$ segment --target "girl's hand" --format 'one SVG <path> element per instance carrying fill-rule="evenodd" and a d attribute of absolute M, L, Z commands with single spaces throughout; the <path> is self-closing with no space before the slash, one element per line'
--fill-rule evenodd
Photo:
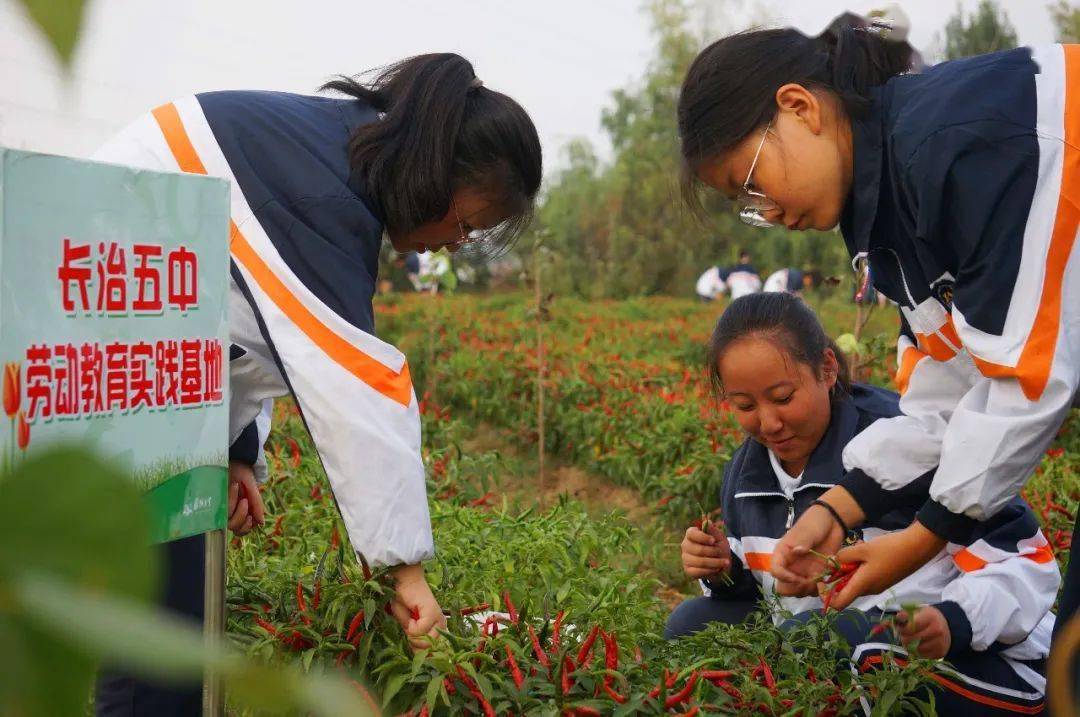
<path fill-rule="evenodd" d="M 729 572 L 731 567 L 731 552 L 729 544 L 723 531 L 717 524 L 710 522 L 705 531 L 693 526 L 687 529 L 681 545 L 681 556 L 683 568 L 688 577 L 695 579 L 704 579 L 717 578 Z"/>
<path fill-rule="evenodd" d="M 252 466 L 239 461 L 229 461 L 228 511 L 228 527 L 237 536 L 247 535 L 255 525 L 263 525 L 265 521 L 265 509 L 257 484 Z"/>
<path fill-rule="evenodd" d="M 414 651 L 430 647 L 432 639 L 438 637 L 438 629 L 446 627 L 447 621 L 424 576 L 422 564 L 399 566 L 393 570 L 396 594 L 391 604 L 391 611 L 405 632 Z"/>
<path fill-rule="evenodd" d="M 833 555 L 841 547 L 844 537 L 843 530 L 827 509 L 816 505 L 809 508 L 776 544 L 770 566 L 770 572 L 776 580 L 775 590 L 779 595 L 804 597 L 818 594 L 817 578 L 825 571 L 825 561 L 820 555 Z"/>
<path fill-rule="evenodd" d="M 926 605 L 919 607 L 912 616 L 906 611 L 898 612 L 895 622 L 899 627 L 899 634 L 904 646 L 924 658 L 941 659 L 947 654 L 951 644 L 951 633 L 946 618 L 936 607 Z"/>
<path fill-rule="evenodd" d="M 844 609 L 860 596 L 884 592 L 931 560 L 946 545 L 945 541 L 917 521 L 904 530 L 880 536 L 841 550 L 836 557 L 841 562 L 861 563 L 843 590 L 836 595 L 832 603 L 838 610 Z"/>

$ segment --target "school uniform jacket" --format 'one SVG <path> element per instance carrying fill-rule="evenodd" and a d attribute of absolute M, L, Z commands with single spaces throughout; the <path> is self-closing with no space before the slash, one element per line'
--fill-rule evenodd
<path fill-rule="evenodd" d="M 990 520 L 979 524 L 970 543 L 950 544 L 924 566 L 886 592 L 857 598 L 852 608 L 895 612 L 907 603 L 932 604 L 941 610 L 950 625 L 953 651 L 998 649 L 1010 661 L 1041 659 L 1047 656 L 1055 617 L 1050 611 L 1061 579 L 1057 563 L 1031 509 L 1019 498 L 1012 500 Z M 749 438 L 735 452 L 725 468 L 721 492 L 722 515 L 733 555 L 730 586 L 718 581 L 702 583 L 707 593 L 719 598 L 753 599 L 760 592 L 779 601 L 779 608 L 794 614 L 823 607 L 820 597 L 777 597 L 769 570 L 775 544 L 810 504 L 845 476 L 842 459 L 844 447 L 859 434 L 900 414 L 896 393 L 856 383 L 851 396 L 834 401 L 828 430 L 811 456 L 792 500 L 782 491 L 765 446 Z M 931 473 L 904 489 L 893 493 L 890 508 L 862 528 L 862 538 L 868 539 L 908 527 L 922 504 Z M 1042 685 L 1042 678 L 1020 663 L 1013 666 L 1034 685 Z"/>
<path fill-rule="evenodd" d="M 96 159 L 150 169 L 207 174 L 231 180 L 231 232 L 227 240 L 231 249 L 230 324 L 232 345 L 230 367 L 230 424 L 234 455 L 244 452 L 253 463 L 269 428 L 266 408 L 274 397 L 292 393 L 315 444 L 354 548 L 374 564 L 391 565 L 418 562 L 433 555 L 433 542 L 427 505 L 418 408 L 405 356 L 375 336 L 372 304 L 384 225 L 377 205 L 359 191 L 347 159 L 347 143 L 355 127 L 377 120 L 376 112 L 364 102 L 269 92 L 228 91 L 195 95 L 158 107 L 129 126 L 95 155 Z M 249 428 L 258 419 L 259 437 Z"/>
<path fill-rule="evenodd" d="M 870 115 L 853 121 L 854 182 L 840 225 L 851 256 L 868 260 L 874 287 L 901 306 L 902 326 L 898 343 L 898 384 L 903 415 L 875 424 L 849 444 L 843 458 L 852 477 L 845 483 L 868 514 L 877 515 L 888 507 L 888 490 L 901 488 L 936 467 L 920 521 L 945 539 L 963 542 L 974 526 L 1006 508 L 1033 471 L 1073 403 L 1080 380 L 1080 259 L 1075 248 L 1080 212 L 1080 46 L 1055 45 L 1012 50 L 943 63 L 920 74 L 897 77 L 874 91 Z"/>

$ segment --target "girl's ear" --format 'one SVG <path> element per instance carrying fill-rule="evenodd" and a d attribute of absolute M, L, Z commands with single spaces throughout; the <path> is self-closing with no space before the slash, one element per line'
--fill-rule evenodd
<path fill-rule="evenodd" d="M 832 348 L 826 347 L 823 354 L 822 371 L 822 379 L 826 385 L 826 387 L 830 392 L 837 383 L 839 370 L 839 362 Z"/>
<path fill-rule="evenodd" d="M 795 83 L 789 83 L 778 88 L 775 96 L 779 115 L 787 114 L 795 118 L 802 123 L 815 135 L 821 132 L 823 124 L 822 105 L 817 95 L 802 85 Z"/>

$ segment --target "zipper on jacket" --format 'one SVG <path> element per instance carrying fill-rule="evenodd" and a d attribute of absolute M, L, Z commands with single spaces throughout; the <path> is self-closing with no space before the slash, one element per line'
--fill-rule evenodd
<path fill-rule="evenodd" d="M 793 499 L 787 499 L 787 509 L 788 507 L 786 523 L 785 529 L 790 529 L 794 523 L 795 511 L 795 505 Z"/>
<path fill-rule="evenodd" d="M 890 247 L 883 247 L 871 251 L 879 251 L 883 250 L 892 254 L 897 265 L 900 275 L 901 283 L 909 302 L 909 307 L 913 312 L 917 310 L 918 306 L 909 288 L 901 260 L 896 251 Z M 955 354 L 959 354 L 963 348 L 954 345 L 952 341 L 941 332 L 939 327 L 933 330 L 933 334 L 942 340 Z"/>

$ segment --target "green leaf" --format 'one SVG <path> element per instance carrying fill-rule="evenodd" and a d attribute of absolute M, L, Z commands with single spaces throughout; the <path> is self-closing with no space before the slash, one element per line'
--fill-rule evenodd
<path fill-rule="evenodd" d="M 204 645 L 201 632 L 166 614 L 124 598 L 112 597 L 68 584 L 59 579 L 27 572 L 11 585 L 11 593 L 18 609 L 38 628 L 72 644 L 85 654 L 99 656 L 138 674 L 153 676 L 200 678 L 206 668 L 219 675 L 229 684 L 230 692 L 249 705 L 275 711 L 285 708 L 327 716 L 373 714 L 354 690 L 340 680 L 315 673 L 305 675 L 295 668 L 274 668 L 254 665 L 227 647 Z"/>
<path fill-rule="evenodd" d="M 429 682 L 425 694 L 425 703 L 430 711 L 434 709 L 435 703 L 438 698 L 440 690 L 444 684 L 444 676 L 440 673 L 434 675 Z"/>
<path fill-rule="evenodd" d="M 62 635 L 53 634 L 27 622 L 19 610 L 6 609 L 4 595 L 31 571 L 62 579 L 71 584 L 146 600 L 151 594 L 157 581 L 156 553 L 148 547 L 148 527 L 141 495 L 128 479 L 83 450 L 59 449 L 28 460 L 11 474 L 0 478 L 0 642 L 7 666 L 0 673 L 0 714 L 74 714 L 83 712 L 96 667 L 93 654 L 72 650 Z M 71 631 L 79 624 L 70 616 L 66 620 Z"/>
<path fill-rule="evenodd" d="M 69 65 L 81 29 L 84 7 L 84 0 L 19 0 L 32 20 L 46 37 L 64 65 Z"/>
<path fill-rule="evenodd" d="M 409 674 L 399 674 L 389 680 L 383 694 L 382 707 L 385 709 L 390 703 L 394 696 L 399 692 L 403 685 L 409 680 Z"/>

